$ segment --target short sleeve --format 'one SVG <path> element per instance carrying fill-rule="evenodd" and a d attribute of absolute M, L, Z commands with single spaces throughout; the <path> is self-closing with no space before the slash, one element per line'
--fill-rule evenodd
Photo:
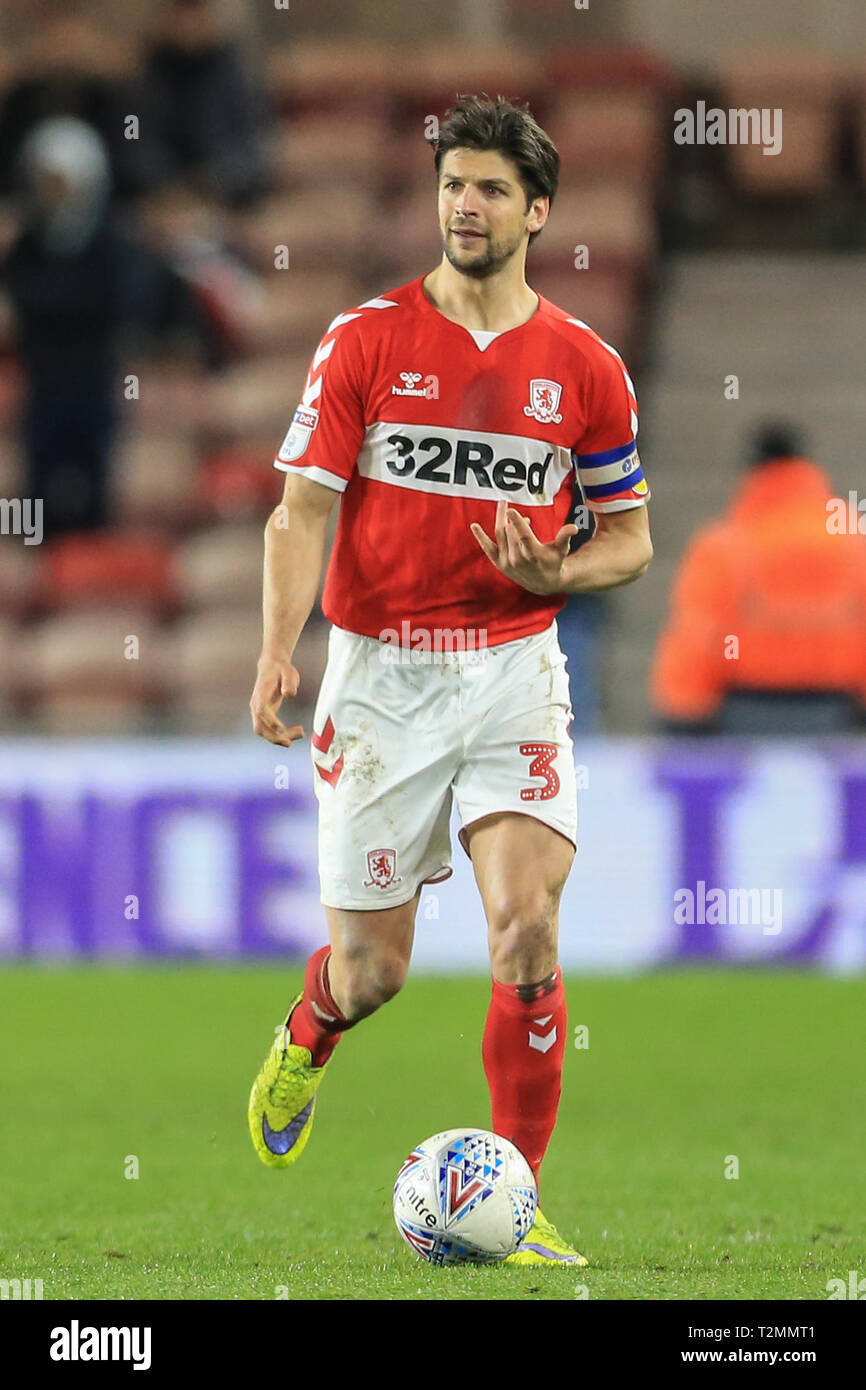
<path fill-rule="evenodd" d="M 358 334 L 347 327 L 357 314 L 343 314 L 334 320 L 319 344 L 310 364 L 302 397 L 285 438 L 274 460 L 274 466 L 284 471 L 301 474 L 340 492 L 344 491 L 354 471 L 365 434 L 365 409 L 362 382 L 361 345 Z"/>
<path fill-rule="evenodd" d="M 636 447 L 638 424 L 637 405 L 634 386 L 622 359 L 616 351 L 599 339 L 597 353 L 593 359 L 591 388 L 588 396 L 589 412 L 588 425 L 573 454 L 578 480 L 587 504 L 594 512 L 611 512 L 638 507 L 649 501 L 650 494 Z"/>

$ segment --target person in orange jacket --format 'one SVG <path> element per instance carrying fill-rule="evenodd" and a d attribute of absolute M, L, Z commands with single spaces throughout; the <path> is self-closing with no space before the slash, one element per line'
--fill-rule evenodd
<path fill-rule="evenodd" d="M 651 677 L 651 700 L 668 725 L 711 728 L 730 693 L 836 694 L 849 697 L 854 710 L 866 709 L 866 514 L 848 499 L 835 499 L 829 478 L 817 464 L 805 457 L 797 433 L 782 426 L 760 431 L 748 471 L 725 514 L 699 530 L 688 545 L 672 589 L 668 619 L 658 641 Z"/>

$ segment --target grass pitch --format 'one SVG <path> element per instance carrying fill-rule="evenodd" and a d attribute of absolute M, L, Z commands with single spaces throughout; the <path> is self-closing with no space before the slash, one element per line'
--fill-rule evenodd
<path fill-rule="evenodd" d="M 314 1136 L 296 1168 L 274 1173 L 259 1165 L 247 1135 L 248 1090 L 300 975 L 274 967 L 142 969 L 10 967 L 0 975 L 3 1117 L 0 1133 L 0 1278 L 42 1278 L 45 1299 L 575 1300 L 827 1299 L 826 1281 L 866 1269 L 866 1213 L 861 1199 L 866 1130 L 861 1081 L 866 981 L 791 973 L 689 972 L 567 980 L 570 1024 L 560 1121 L 545 1163 L 541 1195 L 546 1213 L 591 1260 L 589 1269 L 428 1268 L 403 1246 L 392 1223 L 391 1188 L 399 1163 L 415 1142 L 442 1128 L 490 1123 L 479 1049 L 490 984 L 483 978 L 413 978 L 397 999 L 342 1040 L 321 1091 Z M 588 1027 L 588 1049 L 572 1046 L 575 1026 Z"/>

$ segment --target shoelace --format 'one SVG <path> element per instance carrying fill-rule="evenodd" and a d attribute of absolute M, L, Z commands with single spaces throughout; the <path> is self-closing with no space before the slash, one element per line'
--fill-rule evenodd
<path fill-rule="evenodd" d="M 282 1065 L 285 1060 L 287 1048 L 289 1044 L 288 1031 L 284 1026 L 281 1036 L 283 1051 L 283 1056 L 281 1060 L 281 1070 L 268 1093 L 269 1100 L 275 1105 L 284 1106 L 288 1101 L 290 1084 L 293 1078 L 290 1071 L 283 1072 Z"/>

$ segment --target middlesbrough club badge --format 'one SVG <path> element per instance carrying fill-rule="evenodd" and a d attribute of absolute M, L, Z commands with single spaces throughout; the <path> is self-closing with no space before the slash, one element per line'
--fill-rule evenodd
<path fill-rule="evenodd" d="M 368 871 L 370 878 L 364 882 L 364 886 L 376 886 L 383 889 L 402 881 L 402 876 L 396 876 L 396 851 L 392 849 L 377 849 L 366 853 Z"/>
<path fill-rule="evenodd" d="M 557 382 L 547 379 L 532 379 L 529 384 L 530 388 L 530 405 L 524 407 L 524 414 L 536 419 L 541 423 L 560 423 L 563 417 L 557 411 L 563 387 Z"/>

